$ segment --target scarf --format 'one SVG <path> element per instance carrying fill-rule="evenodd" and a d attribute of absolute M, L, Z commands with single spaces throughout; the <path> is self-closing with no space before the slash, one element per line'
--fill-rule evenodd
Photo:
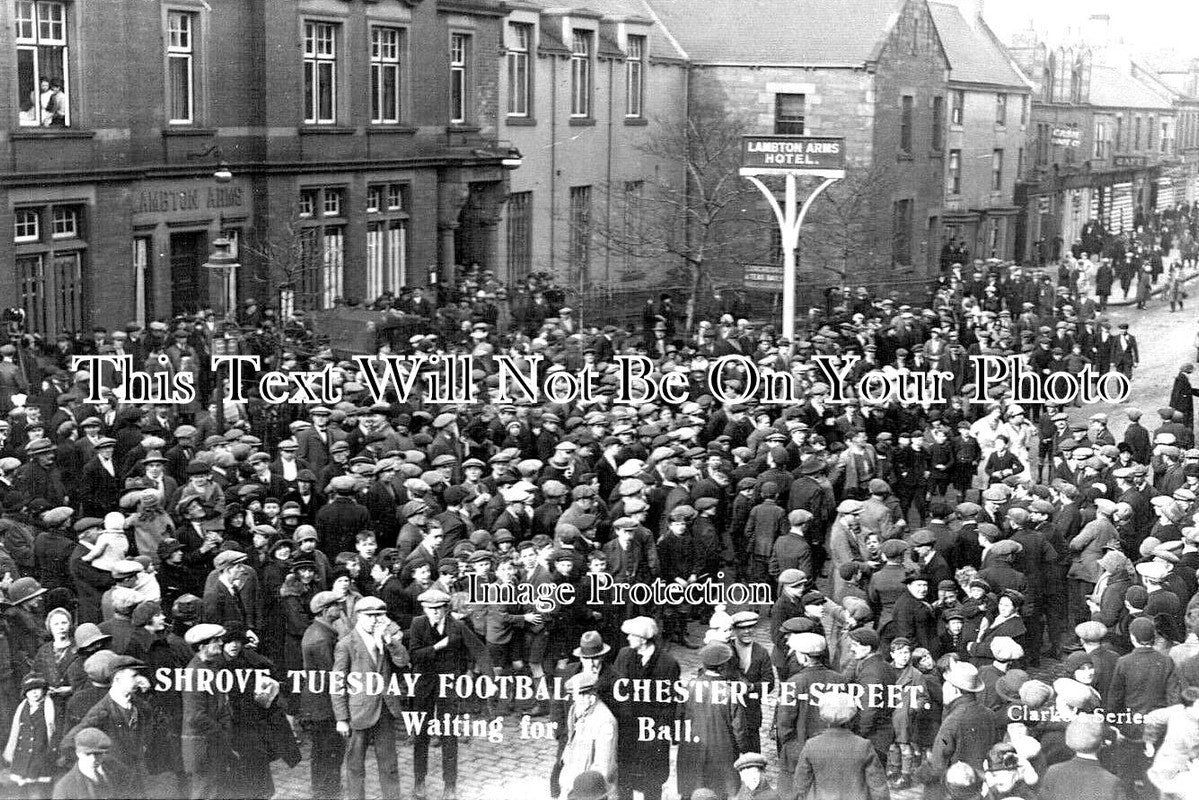
<path fill-rule="evenodd" d="M 20 726 L 19 722 L 28 705 L 28 699 L 23 699 L 16 709 L 13 719 L 14 723 L 11 728 L 7 743 L 3 752 L 4 760 L 11 763 L 14 757 L 19 734 Z M 56 724 L 54 704 L 48 694 L 43 699 L 39 710 L 43 712 L 46 729 L 47 740 L 53 742 Z"/>

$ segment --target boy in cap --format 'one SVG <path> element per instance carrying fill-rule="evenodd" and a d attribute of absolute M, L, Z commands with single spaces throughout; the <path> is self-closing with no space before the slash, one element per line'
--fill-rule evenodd
<path fill-rule="evenodd" d="M 184 687 L 182 694 L 183 718 L 181 741 L 184 770 L 189 780 L 193 798 L 222 797 L 229 785 L 229 774 L 237 760 L 232 735 L 232 713 L 227 692 L 198 690 L 198 676 L 201 671 L 212 673 L 223 663 L 223 644 L 226 631 L 223 626 L 210 623 L 200 623 L 188 629 L 183 639 L 196 652 L 188 666 L 193 682 L 191 688 Z"/>
<path fill-rule="evenodd" d="M 473 637 L 462 622 L 449 614 L 450 596 L 434 586 L 417 597 L 424 611 L 423 615 L 414 619 L 408 633 L 408 638 L 414 672 L 419 674 L 412 700 L 412 709 L 418 713 L 425 712 L 428 718 L 434 718 L 446 713 L 455 714 L 458 703 L 453 695 L 443 696 L 439 689 L 441 676 L 455 676 L 465 674 L 471 667 L 471 655 L 467 648 L 467 637 Z M 455 736 L 442 736 L 441 740 L 442 772 L 445 800 L 452 800 L 456 797 L 458 743 Z M 424 800 L 430 738 L 427 727 L 423 726 L 414 738 L 414 796 L 419 800 Z"/>

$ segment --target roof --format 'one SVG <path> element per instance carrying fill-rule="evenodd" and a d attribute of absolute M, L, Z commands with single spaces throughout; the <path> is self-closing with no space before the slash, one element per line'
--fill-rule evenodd
<path fill-rule="evenodd" d="M 681 59 L 685 57 L 677 48 L 669 35 L 660 25 L 656 25 L 642 0 L 578 0 L 574 2 L 559 0 L 521 0 L 515 5 L 539 9 L 540 13 L 554 15 L 579 15 L 609 21 L 635 22 L 652 26 L 654 35 L 649 36 L 649 55 L 656 58 Z M 539 45 L 544 51 L 569 52 L 569 48 L 561 40 L 560 30 L 543 25 Z M 615 39 L 608 35 L 601 35 L 601 55 L 615 55 L 621 53 Z"/>
<path fill-rule="evenodd" d="M 644 0 L 695 63 L 782 64 L 809 66 L 858 66 L 874 60 L 881 45 L 906 0 L 718 0 Z"/>
<path fill-rule="evenodd" d="M 1119 108 L 1140 108 L 1170 110 L 1173 106 L 1167 100 L 1141 81 L 1132 76 L 1129 72 L 1115 67 L 1099 65 L 1092 65 L 1089 102 L 1096 106 Z"/>
<path fill-rule="evenodd" d="M 1025 78 L 1012 64 L 1007 55 L 993 38 L 969 23 L 964 17 L 957 6 L 941 3 L 929 3 L 930 11 L 950 64 L 950 80 L 955 82 L 974 83 L 1028 89 L 1029 85 Z"/>

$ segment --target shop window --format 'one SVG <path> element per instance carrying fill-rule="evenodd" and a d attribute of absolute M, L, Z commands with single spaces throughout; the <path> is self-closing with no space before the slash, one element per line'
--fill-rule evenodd
<path fill-rule="evenodd" d="M 397 294 L 406 284 L 407 264 L 408 214 L 403 211 L 404 204 L 401 198 L 407 189 L 405 185 L 396 183 L 368 187 L 368 193 L 376 194 L 378 201 L 374 208 L 368 207 L 367 238 L 367 275 L 366 298 L 368 302 L 373 302 L 386 292 Z"/>
<path fill-rule="evenodd" d="M 27 127 L 69 126 L 71 122 L 67 7 L 65 3 L 42 0 L 17 0 L 14 9 L 14 21 L 17 57 L 17 89 L 20 100 L 19 125 Z"/>
<path fill-rule="evenodd" d="M 300 258 L 289 286 L 284 288 L 283 307 L 307 310 L 331 308 L 338 299 L 343 298 L 345 251 L 345 224 L 342 214 L 345 207 L 345 189 L 340 187 L 312 187 L 301 190 L 299 203 L 302 226 L 300 230 Z M 315 213 L 319 208 L 320 216 Z"/>
<path fill-rule="evenodd" d="M 16 246 L 14 261 L 18 304 L 25 312 L 27 330 L 47 336 L 62 332 L 78 333 L 84 330 L 86 321 L 82 267 L 86 244 L 83 240 L 82 205 L 49 205 L 15 209 L 14 242 Z M 49 226 L 43 225 L 42 220 L 50 220 Z"/>

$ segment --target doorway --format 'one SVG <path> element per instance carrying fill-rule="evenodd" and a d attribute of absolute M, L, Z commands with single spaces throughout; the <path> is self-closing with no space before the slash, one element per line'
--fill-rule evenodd
<path fill-rule="evenodd" d="M 209 307 L 208 290 L 208 283 L 203 264 L 207 256 L 207 233 L 203 231 L 189 231 L 170 233 L 170 267 L 172 315 L 192 314 L 201 309 Z"/>

